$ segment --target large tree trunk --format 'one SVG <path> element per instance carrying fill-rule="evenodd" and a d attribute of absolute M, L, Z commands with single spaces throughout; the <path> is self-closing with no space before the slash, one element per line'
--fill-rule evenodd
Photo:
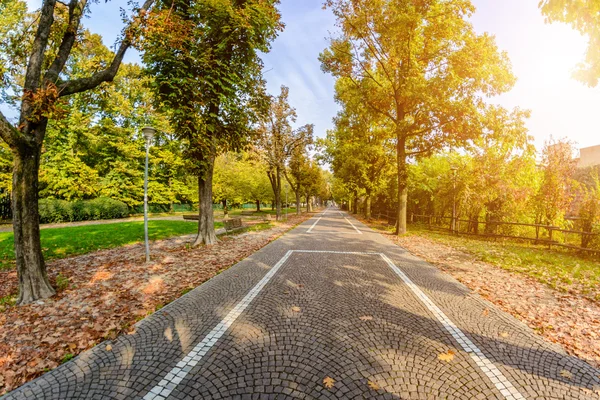
<path fill-rule="evenodd" d="M 256 211 L 259 212 L 261 211 L 260 206 L 260 200 L 256 200 Z"/>
<path fill-rule="evenodd" d="M 310 194 L 308 192 L 306 195 L 307 212 L 312 212 L 312 206 L 310 198 Z"/>
<path fill-rule="evenodd" d="M 205 176 L 199 176 L 198 179 L 199 201 L 199 211 L 198 234 L 193 246 L 197 246 L 201 244 L 212 245 L 218 241 L 214 228 L 214 224 L 212 202 L 212 184 L 214 168 L 214 158 L 211 157 Z"/>
<path fill-rule="evenodd" d="M 355 194 L 353 200 L 353 212 L 354 214 L 358 214 L 358 196 L 359 195 Z"/>
<path fill-rule="evenodd" d="M 301 199 L 300 190 L 296 190 L 295 192 L 296 200 L 296 214 L 299 215 L 301 214 Z"/>
<path fill-rule="evenodd" d="M 13 149 L 13 171 L 12 202 L 15 256 L 19 287 L 18 304 L 26 304 L 55 295 L 55 291 L 50 284 L 48 278 L 41 248 L 39 222 L 38 197 L 38 176 L 41 145 L 33 144 L 29 146 L 23 144 L 17 148 Z M 45 129 L 45 125 L 38 129 Z"/>
<path fill-rule="evenodd" d="M 408 179 L 405 144 L 405 139 L 398 136 L 397 153 L 397 163 L 398 185 L 398 203 L 396 231 L 396 235 L 401 235 L 407 232 L 407 205 Z"/>
<path fill-rule="evenodd" d="M 365 214 L 365 218 L 370 219 L 371 217 L 371 197 L 370 193 L 367 193 L 366 197 Z"/>

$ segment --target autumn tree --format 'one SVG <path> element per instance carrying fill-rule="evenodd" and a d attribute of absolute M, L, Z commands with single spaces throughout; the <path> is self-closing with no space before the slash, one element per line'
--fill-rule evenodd
<path fill-rule="evenodd" d="M 561 22 L 566 23 L 588 38 L 588 46 L 584 61 L 579 64 L 574 76 L 579 80 L 591 87 L 596 87 L 600 76 L 600 35 L 597 33 L 600 28 L 600 3 L 596 0 L 541 0 L 539 3 L 542 13 L 546 16 L 546 21 L 550 23 L 555 22 Z"/>
<path fill-rule="evenodd" d="M 416 2 L 411 0 L 328 0 L 326 4 L 337 18 L 340 35 L 332 39 L 330 46 L 320 56 L 323 70 L 352 84 L 360 100 L 374 112 L 380 114 L 391 127 L 392 137 L 395 143 L 398 193 L 397 234 L 406 232 L 406 214 L 408 179 L 408 161 L 416 156 L 428 154 L 445 146 L 458 145 L 478 135 L 480 118 L 487 108 L 481 97 L 495 95 L 509 90 L 514 82 L 506 55 L 498 51 L 493 38 L 487 34 L 477 35 L 468 20 L 475 9 L 469 0 L 448 1 L 430 0 Z"/>
<path fill-rule="evenodd" d="M 347 181 L 349 185 L 357 188 L 356 192 L 364 193 L 365 201 L 365 218 L 371 218 L 371 206 L 373 197 L 383 186 L 394 163 L 394 148 L 390 138 L 390 128 L 382 116 L 364 105 L 357 94 L 353 85 L 349 80 L 341 78 L 335 83 L 336 99 L 343 107 L 334 120 L 335 127 L 332 131 L 328 132 L 325 149 L 329 156 L 328 160 L 331 164 L 334 173 Z"/>
<path fill-rule="evenodd" d="M 22 9 L 12 8 L 16 2 L 2 2 L 0 15 L 16 15 L 20 18 L 30 18 L 30 24 L 21 24 L 25 30 L 19 40 L 2 41 L 2 53 L 10 54 L 9 58 L 1 57 L 0 70 L 3 90 L 8 86 L 15 96 L 14 104 L 20 109 L 17 123 L 12 123 L 0 112 L 0 136 L 10 147 L 13 158 L 12 204 L 16 267 L 19 280 L 19 294 L 17 303 L 24 304 L 48 297 L 55 293 L 48 280 L 40 242 L 38 196 L 40 157 L 49 121 L 57 116 L 61 99 L 74 94 L 87 91 L 113 79 L 117 73 L 124 56 L 132 42 L 132 28 L 136 25 L 135 20 L 126 27 L 116 52 L 108 63 L 96 65 L 91 69 L 76 76 L 67 75 L 65 69 L 74 48 L 80 45 L 81 19 L 89 10 L 87 0 L 71 0 L 65 3 L 54 0 L 44 0 L 36 17 L 27 17 Z M 148 0 L 134 13 L 146 11 L 152 5 L 152 0 Z M 14 38 L 14 32 L 2 30 L 0 34 Z M 32 40 L 28 41 L 30 29 Z"/>
<path fill-rule="evenodd" d="M 292 124 L 296 121 L 297 115 L 295 109 L 288 104 L 289 89 L 282 85 L 280 94 L 276 97 L 271 97 L 269 110 L 265 118 L 260 121 L 257 127 L 259 137 L 255 150 L 268 166 L 267 172 L 273 191 L 275 199 L 277 220 L 281 219 L 281 197 L 282 181 L 287 164 L 295 150 L 299 148 L 303 149 L 312 143 L 313 132 L 314 128 L 312 124 L 308 124 L 296 129 L 292 129 Z"/>
<path fill-rule="evenodd" d="M 185 146 L 190 171 L 198 176 L 199 208 L 198 235 L 194 244 L 213 244 L 217 240 L 214 228 L 212 201 L 212 187 L 215 156 L 226 150 L 238 151 L 243 148 L 252 132 L 250 128 L 267 105 L 260 52 L 269 52 L 271 42 L 282 27 L 276 5 L 279 0 L 161 0 L 145 20 L 144 40 L 140 43 L 144 53 L 143 58 L 150 75 L 155 77 L 153 88 L 157 96 L 157 105 L 170 114 L 171 124 Z"/>
<path fill-rule="evenodd" d="M 242 204 L 248 202 L 255 202 L 258 211 L 260 211 L 260 204 L 272 199 L 273 193 L 268 179 L 266 173 L 267 166 L 255 158 L 252 153 L 246 152 L 238 153 L 228 152 L 217 156 L 215 163 L 215 167 L 213 187 L 213 192 L 214 200 L 224 202 L 224 204 Z"/>
<path fill-rule="evenodd" d="M 568 212 L 574 197 L 573 185 L 574 183 L 573 178 L 575 173 L 577 161 L 573 157 L 575 149 L 572 143 L 566 140 L 554 140 L 552 139 L 545 143 L 542 153 L 542 173 L 543 175 L 539 191 L 535 197 L 534 201 L 536 213 L 536 223 L 540 224 L 553 225 L 557 224 Z"/>
<path fill-rule="evenodd" d="M 310 159 L 305 148 L 299 146 L 293 150 L 288 163 L 287 168 L 284 169 L 284 175 L 295 195 L 296 203 L 296 214 L 301 215 L 301 204 L 302 192 L 304 187 L 311 184 L 310 180 L 311 178 Z"/>

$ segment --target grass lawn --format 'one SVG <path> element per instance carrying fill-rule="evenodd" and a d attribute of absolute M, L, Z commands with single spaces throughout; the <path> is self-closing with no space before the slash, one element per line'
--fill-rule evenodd
<path fill-rule="evenodd" d="M 143 221 L 129 222 L 45 229 L 41 230 L 41 241 L 45 259 L 48 260 L 87 253 L 97 250 L 117 247 L 143 241 L 144 237 Z M 149 225 L 149 235 L 151 240 L 157 240 L 175 236 L 189 234 L 197 232 L 197 224 L 185 221 L 159 220 L 150 220 Z M 0 232 L 0 269 L 9 269 L 14 267 L 14 248 L 12 232 Z M 216 222 L 215 228 L 223 227 L 222 223 Z"/>
<path fill-rule="evenodd" d="M 482 261 L 496 265 L 506 270 L 524 274 L 559 290 L 574 291 L 596 300 L 600 300 L 600 260 L 596 257 L 589 255 L 582 255 L 566 249 L 549 249 L 545 246 L 534 245 L 529 243 L 522 243 L 509 240 L 499 240 L 495 241 L 463 236 L 457 236 L 431 231 L 415 225 L 410 225 L 407 236 L 418 235 L 472 254 Z"/>
<path fill-rule="evenodd" d="M 228 212 L 229 216 L 240 216 L 242 211 L 251 211 L 257 213 L 255 215 L 267 214 L 274 215 L 276 214 L 276 210 L 272 210 L 269 206 L 268 208 L 261 208 L 260 214 L 256 212 L 256 208 L 248 209 L 235 209 Z M 289 215 L 296 214 L 296 208 L 291 208 L 291 207 L 287 209 Z M 217 216 L 222 216 L 224 211 L 220 210 L 215 210 L 214 215 Z M 286 208 L 282 208 L 282 213 L 284 216 L 286 212 Z M 307 212 L 303 208 L 302 213 Z"/>

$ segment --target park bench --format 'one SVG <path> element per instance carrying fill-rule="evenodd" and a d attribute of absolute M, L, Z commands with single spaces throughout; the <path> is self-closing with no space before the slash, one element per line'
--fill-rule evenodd
<path fill-rule="evenodd" d="M 229 219 L 224 219 L 223 221 L 224 227 L 227 233 L 243 227 L 241 218 L 231 218 Z"/>
<path fill-rule="evenodd" d="M 243 210 L 245 211 L 241 211 L 241 215 L 246 215 L 250 216 L 254 215 L 254 211 L 247 211 Z"/>
<path fill-rule="evenodd" d="M 199 220 L 199 215 L 197 214 L 186 214 L 188 215 L 183 215 L 183 219 L 186 220 Z"/>
<path fill-rule="evenodd" d="M 271 215 L 269 214 L 265 214 L 262 216 L 263 222 L 270 222 L 271 220 Z"/>

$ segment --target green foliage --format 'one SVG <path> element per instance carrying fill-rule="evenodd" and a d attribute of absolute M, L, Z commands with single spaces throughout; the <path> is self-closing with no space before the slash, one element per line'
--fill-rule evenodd
<path fill-rule="evenodd" d="M 59 273 L 56 277 L 56 288 L 59 290 L 64 290 L 68 288 L 70 283 L 70 282 L 69 278 L 68 278 L 63 275 Z"/>
<path fill-rule="evenodd" d="M 108 198 L 97 198 L 97 199 L 69 202 L 65 200 L 53 199 L 42 199 L 39 201 L 40 219 L 40 223 L 51 223 L 81 221 L 94 220 L 123 218 L 129 215 L 129 209 L 126 204 L 120 201 Z"/>
<path fill-rule="evenodd" d="M 169 119 L 178 137 L 185 147 L 186 159 L 192 172 L 200 176 L 210 173 L 213 159 L 220 150 L 239 150 L 246 144 L 251 132 L 250 125 L 257 120 L 257 115 L 267 104 L 259 52 L 267 52 L 281 26 L 275 0 L 255 0 L 235 1 L 231 0 L 199 1 L 158 1 L 153 11 L 147 14 L 144 23 L 143 37 L 139 43 L 149 75 L 154 78 L 150 85 L 157 96 L 157 104 L 169 115 Z"/>
<path fill-rule="evenodd" d="M 263 202 L 272 200 L 273 194 L 270 184 L 265 171 L 266 167 L 259 160 L 253 159 L 249 153 L 238 153 L 228 152 L 218 157 L 215 161 L 215 168 L 213 182 L 213 199 L 217 202 L 227 200 L 229 204 L 242 204 L 257 201 Z"/>
<path fill-rule="evenodd" d="M 61 360 L 61 364 L 63 364 L 75 358 L 75 355 L 71 353 L 66 353 Z"/>

